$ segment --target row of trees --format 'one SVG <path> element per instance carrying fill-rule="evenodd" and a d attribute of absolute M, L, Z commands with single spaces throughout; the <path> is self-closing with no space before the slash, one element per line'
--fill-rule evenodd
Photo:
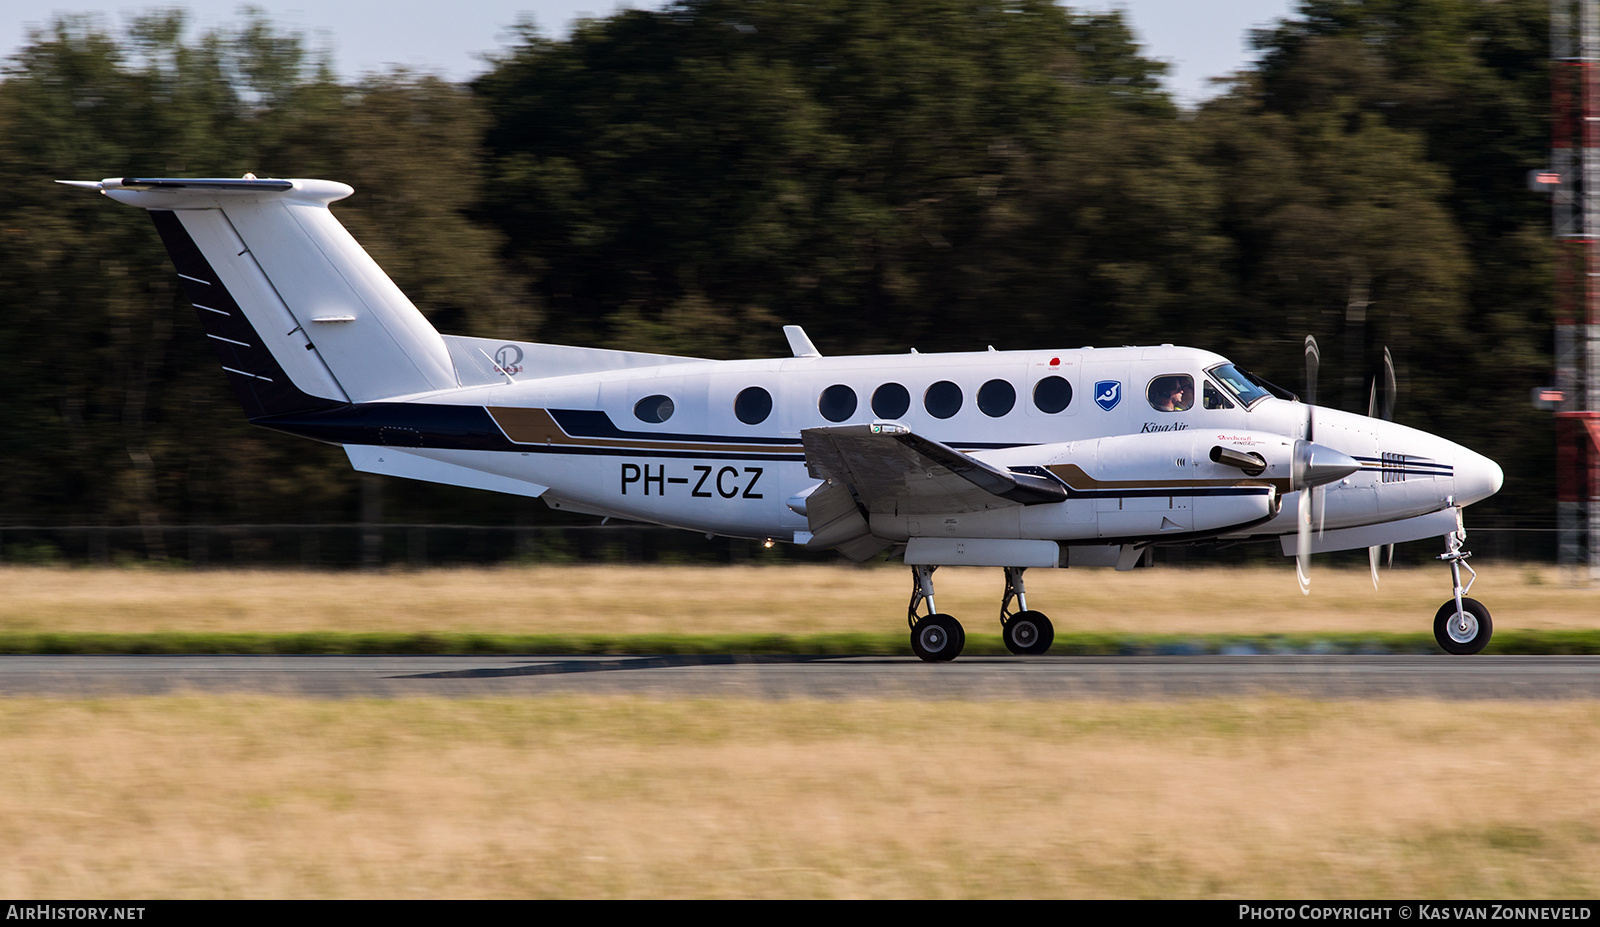
<path fill-rule="evenodd" d="M 825 353 L 1164 342 L 1206 345 L 1290 388 L 1301 382 L 1299 341 L 1312 332 L 1324 347 L 1323 401 L 1365 410 L 1368 378 L 1387 345 L 1400 369 L 1398 415 L 1500 459 L 1509 476 L 1493 512 L 1546 514 L 1551 508 L 1551 423 L 1526 398 L 1550 378 L 1551 277 L 1547 203 L 1521 189 L 1523 175 L 1544 163 L 1548 120 L 1547 10 L 1542 0 L 1304 0 L 1295 16 L 1255 36 L 1260 61 L 1196 111 L 1175 107 L 1120 13 L 1081 13 L 1041 0 L 684 0 L 658 12 L 630 11 L 580 23 L 564 41 L 525 30 L 467 87 L 404 71 L 347 83 L 263 18 L 188 40 L 181 13 L 146 15 L 117 33 L 94 21 L 65 17 L 34 37 L 0 79 L 0 354 L 4 393 L 0 513 L 9 524 L 61 520 L 160 523 L 350 519 L 360 510 L 358 483 L 337 452 L 245 427 L 180 296 L 149 221 L 49 182 L 107 175 L 326 176 L 355 186 L 338 215 L 441 330 L 722 357 L 785 353 L 780 325 L 801 322 Z M 403 520 L 528 518 L 534 509 L 469 491 L 390 486 L 390 515 Z"/>

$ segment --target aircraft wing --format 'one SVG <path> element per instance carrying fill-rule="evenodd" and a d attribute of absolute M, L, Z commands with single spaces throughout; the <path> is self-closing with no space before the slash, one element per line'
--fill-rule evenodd
<path fill-rule="evenodd" d="M 900 515 L 969 512 L 1009 505 L 1028 505 L 1065 501 L 1067 492 L 1060 483 L 1041 477 L 1011 472 L 911 432 L 909 428 L 892 422 L 803 429 L 801 433 L 809 473 L 815 478 L 829 480 L 848 487 L 857 501 L 868 513 Z"/>

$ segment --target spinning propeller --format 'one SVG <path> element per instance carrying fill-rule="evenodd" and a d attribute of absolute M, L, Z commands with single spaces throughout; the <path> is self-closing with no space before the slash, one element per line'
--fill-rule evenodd
<path fill-rule="evenodd" d="M 1385 421 L 1392 421 L 1396 394 L 1396 381 L 1392 357 L 1389 350 L 1385 346 L 1383 357 L 1384 392 L 1381 418 Z M 1379 546 L 1368 547 L 1370 575 L 1375 589 L 1379 583 L 1379 570 L 1380 550 Z M 1374 376 L 1369 396 L 1368 417 L 1376 417 L 1378 410 L 1378 378 Z M 1385 549 L 1386 565 L 1392 567 L 1394 544 L 1382 545 Z"/>
<path fill-rule="evenodd" d="M 1314 337 L 1308 335 L 1305 340 L 1306 386 L 1304 438 L 1295 441 L 1290 487 L 1298 491 L 1296 574 L 1302 593 L 1309 595 L 1309 566 L 1312 543 L 1312 526 L 1314 521 L 1317 536 L 1322 537 L 1325 516 L 1325 486 L 1358 470 L 1360 465 L 1344 453 L 1315 443 L 1315 407 L 1320 353 Z M 1382 418 L 1386 421 L 1392 420 L 1396 384 L 1391 353 L 1384 348 L 1384 388 Z M 1369 547 L 1369 564 L 1374 585 L 1378 583 L 1379 546 Z M 1368 415 L 1375 417 L 1378 410 L 1378 384 L 1375 376 L 1369 398 Z M 1389 561 L 1392 565 L 1393 544 L 1387 545 Z"/>
<path fill-rule="evenodd" d="M 1314 413 L 1320 352 L 1313 336 L 1308 335 L 1305 340 L 1306 386 L 1304 438 L 1295 442 L 1291 483 L 1293 487 L 1301 490 L 1298 503 L 1296 573 L 1302 594 L 1308 595 L 1310 582 L 1309 569 L 1311 550 L 1311 527 L 1314 509 L 1321 515 L 1322 492 L 1319 488 L 1308 483 L 1307 479 L 1314 464 Z M 1320 535 L 1322 518 L 1317 517 Z"/>

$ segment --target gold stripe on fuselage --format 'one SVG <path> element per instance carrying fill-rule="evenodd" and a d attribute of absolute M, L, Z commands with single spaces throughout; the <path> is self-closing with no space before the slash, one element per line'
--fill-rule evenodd
<path fill-rule="evenodd" d="M 646 454 L 653 450 L 686 451 L 703 453 L 707 456 L 731 453 L 754 453 L 776 455 L 792 455 L 801 451 L 798 439 L 792 445 L 770 444 L 755 445 L 678 441 L 670 439 L 575 437 L 564 432 L 545 408 L 485 407 L 509 440 L 515 443 L 528 445 L 575 446 L 623 449 Z"/>
<path fill-rule="evenodd" d="M 1249 487 L 1275 486 L 1280 495 L 1290 492 L 1290 481 L 1286 479 L 1265 479 L 1249 478 L 1241 480 L 1225 479 L 1179 479 L 1154 481 L 1150 480 L 1101 480 L 1091 477 L 1076 464 L 1055 464 L 1045 468 L 1073 489 L 1082 491 L 1093 490 L 1191 489 L 1200 488 Z"/>

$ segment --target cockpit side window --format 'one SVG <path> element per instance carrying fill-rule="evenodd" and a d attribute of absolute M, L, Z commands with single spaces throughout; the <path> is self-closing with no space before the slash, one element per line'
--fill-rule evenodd
<path fill-rule="evenodd" d="M 1163 412 L 1180 412 L 1189 410 L 1194 405 L 1194 381 L 1192 376 L 1185 374 L 1170 374 L 1153 378 L 1147 389 L 1147 397 L 1152 409 Z"/>
<path fill-rule="evenodd" d="M 1203 393 L 1203 407 L 1208 410 L 1235 409 L 1234 404 L 1212 383 L 1208 381 L 1203 383 L 1202 389 Z"/>
<path fill-rule="evenodd" d="M 1241 405 L 1248 409 L 1261 399 L 1271 395 L 1269 391 L 1258 384 L 1252 376 L 1243 372 L 1231 364 L 1223 364 L 1209 369 L 1207 373 Z"/>

